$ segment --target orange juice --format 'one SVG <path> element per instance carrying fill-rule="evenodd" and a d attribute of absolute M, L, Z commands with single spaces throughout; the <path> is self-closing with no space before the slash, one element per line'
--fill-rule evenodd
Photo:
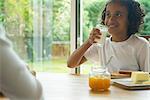
<path fill-rule="evenodd" d="M 89 85 L 92 90 L 97 91 L 103 91 L 108 90 L 108 89 L 110 86 L 110 78 L 97 76 L 91 76 L 93 77 L 89 77 Z"/>
<path fill-rule="evenodd" d="M 92 67 L 90 72 L 89 75 L 89 86 L 92 90 L 97 91 L 102 91 L 109 90 L 107 89 L 111 86 L 110 85 L 111 76 L 106 67 Z"/>

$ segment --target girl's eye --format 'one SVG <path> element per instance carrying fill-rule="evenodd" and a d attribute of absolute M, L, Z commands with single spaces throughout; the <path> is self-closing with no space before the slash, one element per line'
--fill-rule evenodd
<path fill-rule="evenodd" d="M 110 17 L 110 13 L 106 13 L 105 15 L 106 17 Z"/>
<path fill-rule="evenodd" d="M 117 17 L 121 16 L 121 12 L 120 14 L 119 12 L 114 15 Z"/>

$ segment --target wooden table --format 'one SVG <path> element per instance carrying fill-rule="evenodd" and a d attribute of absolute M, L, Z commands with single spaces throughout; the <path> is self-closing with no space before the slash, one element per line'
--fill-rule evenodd
<path fill-rule="evenodd" d="M 40 81 L 42 83 L 45 100 L 150 100 L 150 90 L 133 90 L 131 91 L 122 89 L 112 85 L 111 86 L 109 90 L 110 91 L 102 92 L 92 92 L 89 87 L 88 84 L 88 75 L 81 75 L 79 76 L 67 74 L 49 73 L 39 73 L 38 72 L 37 77 Z M 0 98 L 0 99 L 4 100 L 6 98 Z"/>
<path fill-rule="evenodd" d="M 44 90 L 45 99 L 48 100 L 150 100 L 150 90 L 133 90 L 131 91 L 122 89 L 112 85 L 111 86 L 109 90 L 110 91 L 95 93 L 91 91 L 88 85 L 88 75 L 81 75 L 79 76 L 66 74 L 62 74 L 46 73 L 39 73 L 37 77 L 41 82 L 43 86 Z"/>

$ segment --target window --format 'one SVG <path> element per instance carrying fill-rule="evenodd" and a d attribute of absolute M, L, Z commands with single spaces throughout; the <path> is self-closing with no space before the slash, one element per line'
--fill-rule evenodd
<path fill-rule="evenodd" d="M 66 62 L 68 57 L 73 50 L 81 45 L 88 38 L 90 30 L 100 21 L 101 11 L 102 11 L 107 0 L 0 0 L 0 22 L 4 24 L 6 31 L 8 37 L 12 40 L 14 48 L 21 58 L 27 62 L 31 68 L 37 71 L 56 72 L 62 72 L 64 73 L 70 71 L 66 66 Z M 150 5 L 150 1 L 146 0 L 137 0 L 142 4 L 144 9 L 145 9 L 146 15 L 144 20 L 145 22 L 139 33 L 141 35 L 150 35 L 150 9 L 149 11 Z M 91 66 L 93 66 L 91 62 L 87 62 L 81 66 L 81 73 L 88 73 Z M 76 68 L 75 71 L 80 72 L 80 68 Z"/>
<path fill-rule="evenodd" d="M 58 72 L 68 72 L 68 70 L 66 66 L 66 62 L 70 52 L 70 25 L 71 15 L 70 17 L 71 9 L 71 0 L 1 0 L 0 3 L 0 21 L 5 24 L 4 25 L 6 30 L 7 36 L 11 39 L 14 48 L 20 57 L 28 63 L 31 68 L 36 70 L 37 71 Z"/>

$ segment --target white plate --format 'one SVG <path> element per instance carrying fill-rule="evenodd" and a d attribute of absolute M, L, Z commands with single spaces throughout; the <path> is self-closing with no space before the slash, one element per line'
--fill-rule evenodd
<path fill-rule="evenodd" d="M 134 84 L 131 80 L 131 78 L 126 78 L 122 79 L 112 79 L 112 81 L 113 85 L 126 89 L 134 90 L 135 89 L 150 89 L 150 84 Z"/>

